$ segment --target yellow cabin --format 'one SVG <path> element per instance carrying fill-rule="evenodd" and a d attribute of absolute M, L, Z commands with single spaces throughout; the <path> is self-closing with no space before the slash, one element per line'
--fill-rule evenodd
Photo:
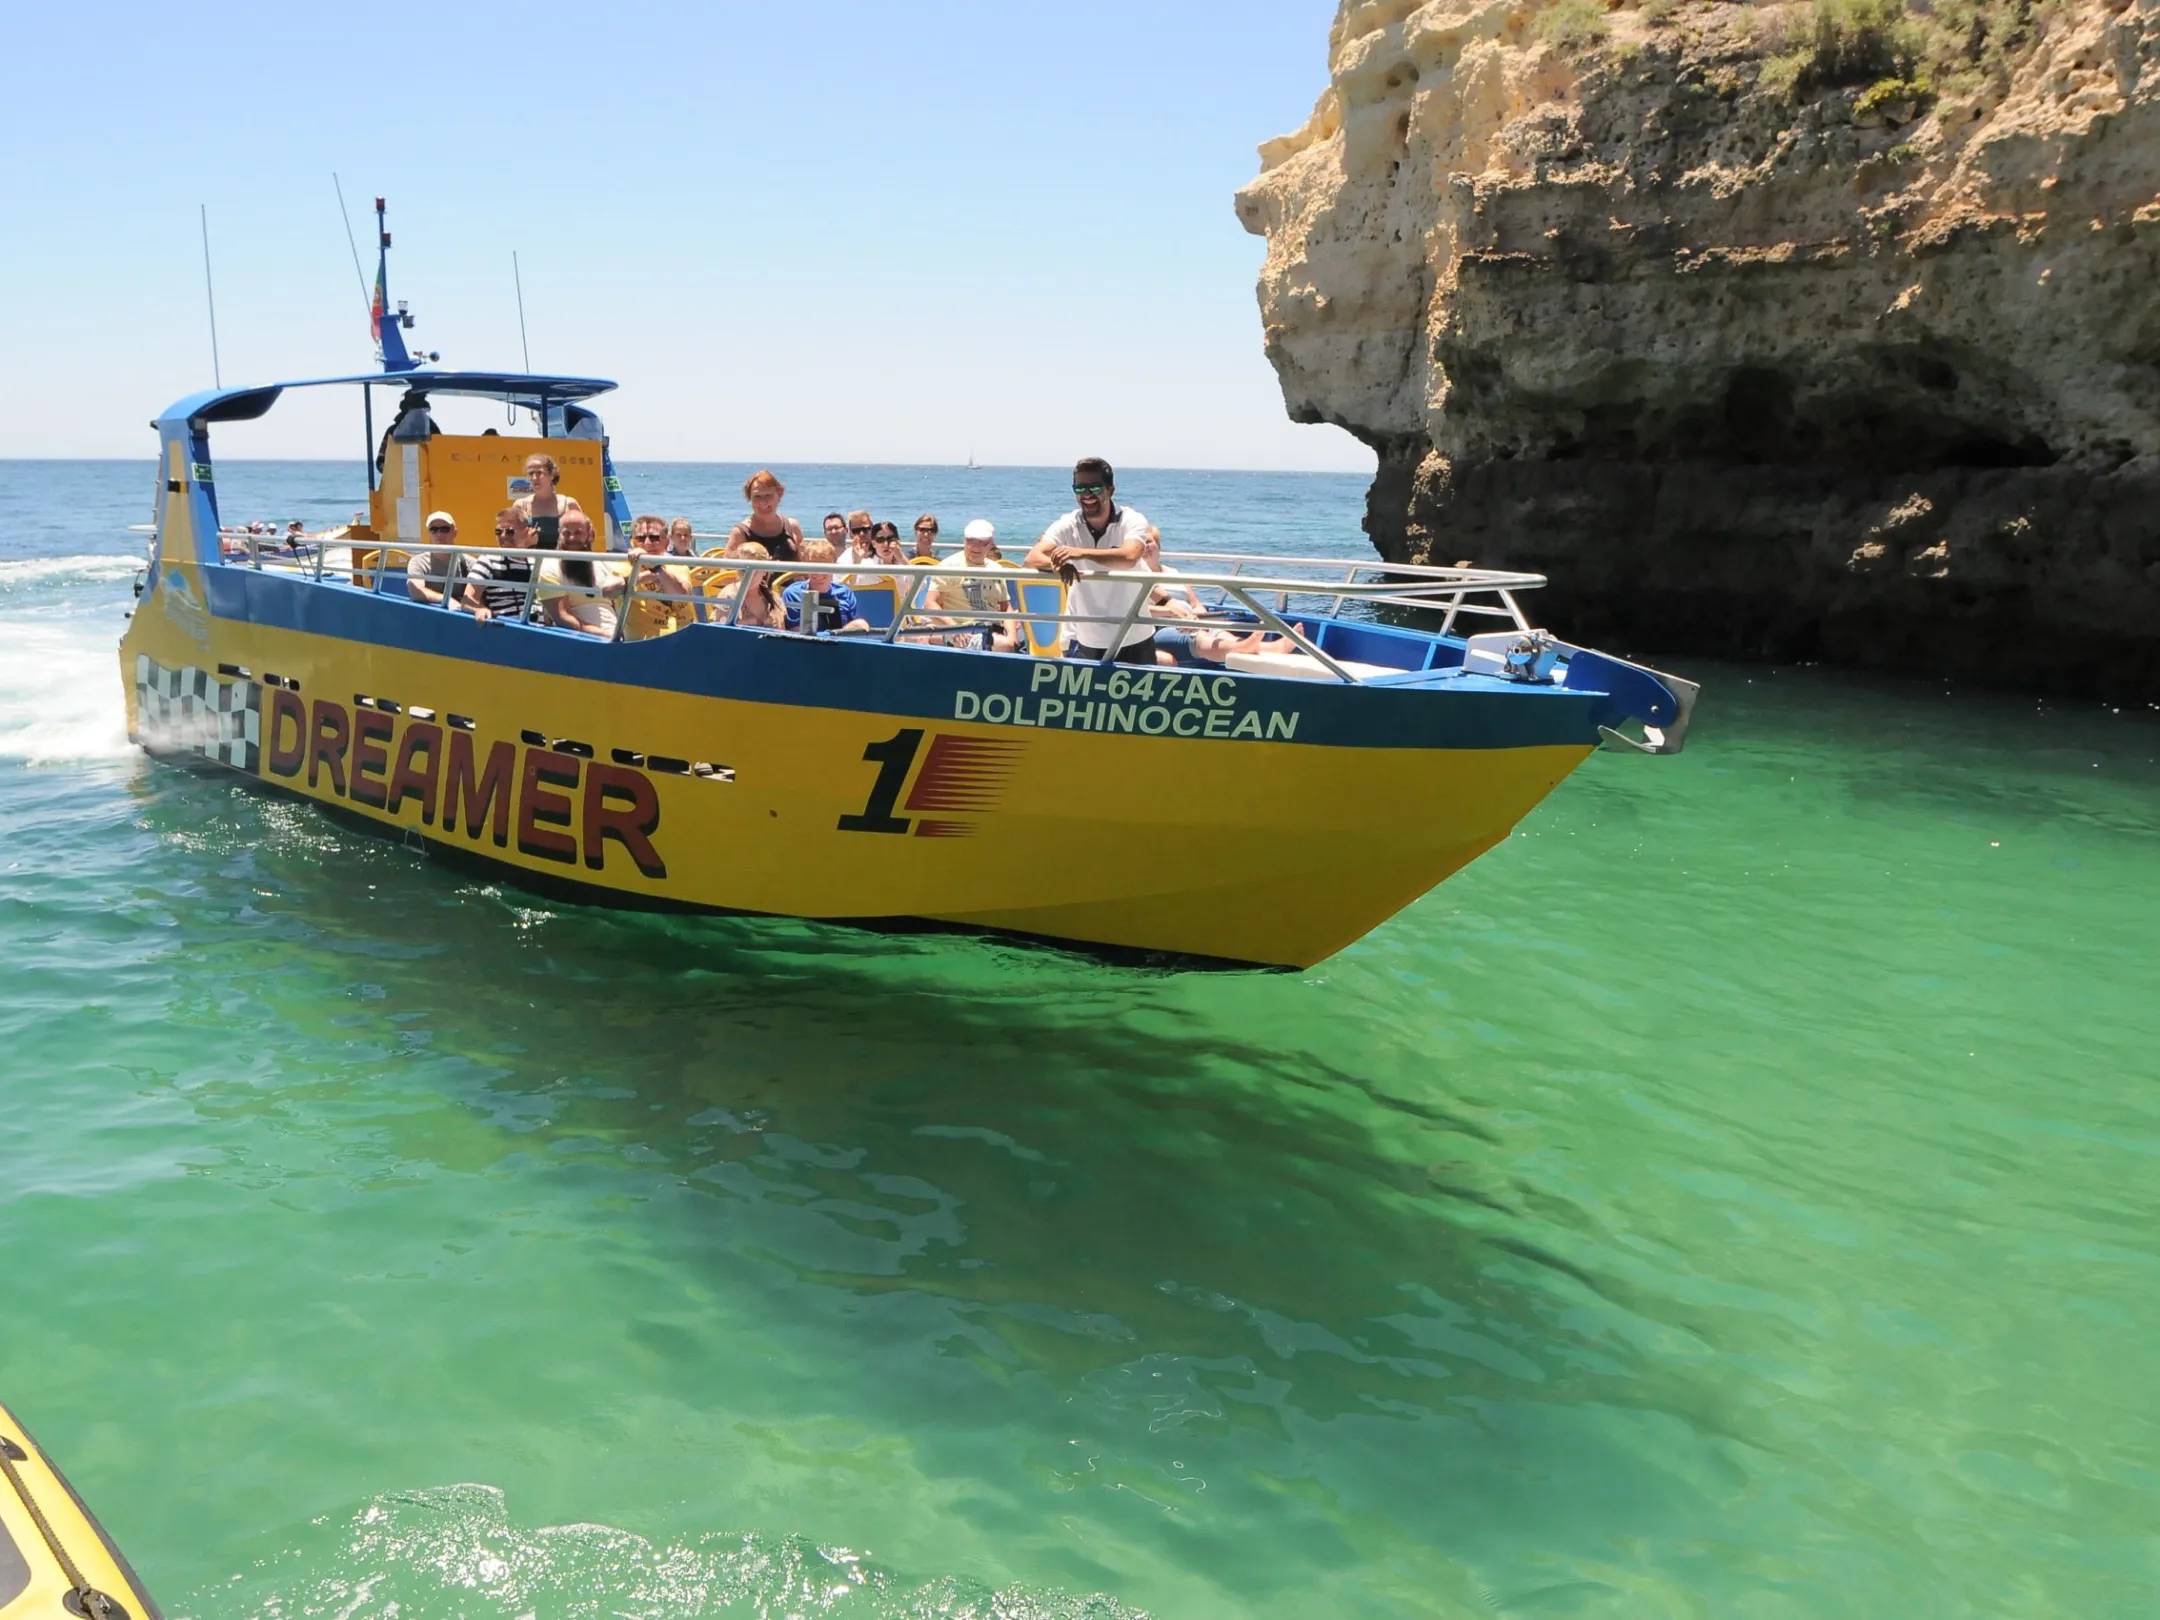
<path fill-rule="evenodd" d="M 624 543 L 610 514 L 603 442 L 597 439 L 494 435 L 469 436 L 426 431 L 426 420 L 408 427 L 410 413 L 393 426 L 383 442 L 380 481 L 370 498 L 370 525 L 376 538 L 416 550 L 425 544 L 425 518 L 430 511 L 445 510 L 458 522 L 460 544 L 487 544 L 499 510 L 532 491 L 524 467 L 536 454 L 550 458 L 559 469 L 558 488 L 563 495 L 577 499 L 610 550 Z"/>

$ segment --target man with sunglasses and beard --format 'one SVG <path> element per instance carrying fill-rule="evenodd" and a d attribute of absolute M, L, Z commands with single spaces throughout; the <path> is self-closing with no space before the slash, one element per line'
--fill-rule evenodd
<path fill-rule="evenodd" d="M 1119 637 L 1119 624 L 1149 589 L 1144 577 L 1140 583 L 1112 582 L 1109 576 L 1138 569 L 1149 524 L 1143 513 L 1115 502 L 1113 470 L 1107 460 L 1091 457 L 1076 462 L 1071 482 L 1078 508 L 1053 522 L 1027 554 L 1026 566 L 1059 574 L 1068 583 L 1067 612 L 1097 616 L 1102 622 L 1069 624 L 1066 657 L 1152 665 L 1157 663 L 1153 623 L 1142 610 Z"/>

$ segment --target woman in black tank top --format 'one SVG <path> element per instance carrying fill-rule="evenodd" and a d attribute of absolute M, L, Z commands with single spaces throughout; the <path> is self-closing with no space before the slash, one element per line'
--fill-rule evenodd
<path fill-rule="evenodd" d="M 582 513 L 581 503 L 574 497 L 562 495 L 558 489 L 559 469 L 551 457 L 536 453 L 528 458 L 524 471 L 532 492 L 519 498 L 514 504 L 526 517 L 537 532 L 536 546 L 551 548 L 559 545 L 561 517 L 569 513 Z"/>
<path fill-rule="evenodd" d="M 743 493 L 752 508 L 751 514 L 732 528 L 726 550 L 732 555 L 742 543 L 753 541 L 765 547 L 772 559 L 791 562 L 798 560 L 802 531 L 796 521 L 777 510 L 786 488 L 770 470 L 760 470 L 744 482 Z"/>

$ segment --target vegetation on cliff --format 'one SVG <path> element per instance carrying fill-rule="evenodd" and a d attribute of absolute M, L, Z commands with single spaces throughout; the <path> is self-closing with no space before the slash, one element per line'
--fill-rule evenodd
<path fill-rule="evenodd" d="M 1759 88 L 1792 102 L 1829 90 L 1861 88 L 1853 110 L 1862 118 L 1902 109 L 1904 118 L 1930 104 L 1938 93 L 1972 94 L 1990 82 L 2005 83 L 2017 53 L 2033 43 L 2060 0 L 1800 0 L 1754 8 L 1753 37 L 1760 55 Z M 1549 0 L 1531 24 L 1536 38 L 1561 49 L 1582 52 L 1607 46 L 1624 58 L 1652 44 L 1672 44 L 1716 14 L 1730 14 L 1735 7 L 1726 0 L 1641 0 L 1613 7 L 1599 0 Z M 1614 28 L 1615 18 L 1631 13 L 1641 29 Z"/>

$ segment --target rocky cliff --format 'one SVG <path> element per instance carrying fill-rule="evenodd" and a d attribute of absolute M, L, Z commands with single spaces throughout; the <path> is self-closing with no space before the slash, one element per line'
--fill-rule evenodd
<path fill-rule="evenodd" d="M 1293 418 L 1343 425 L 1378 452 L 1366 528 L 1385 557 L 1535 568 L 1552 576 L 1538 616 L 1571 636 L 1620 649 L 1835 661 L 2119 696 L 2160 697 L 2160 0 L 1941 0 L 1929 11 L 1886 0 L 1808 0 L 1778 6 L 1659 0 L 1612 12 L 1591 0 L 1343 0 L 1329 37 L 1330 81 L 1306 127 L 1261 146 L 1262 173 L 1237 195 L 1240 220 L 1268 243 L 1259 289 L 1267 345 Z"/>

